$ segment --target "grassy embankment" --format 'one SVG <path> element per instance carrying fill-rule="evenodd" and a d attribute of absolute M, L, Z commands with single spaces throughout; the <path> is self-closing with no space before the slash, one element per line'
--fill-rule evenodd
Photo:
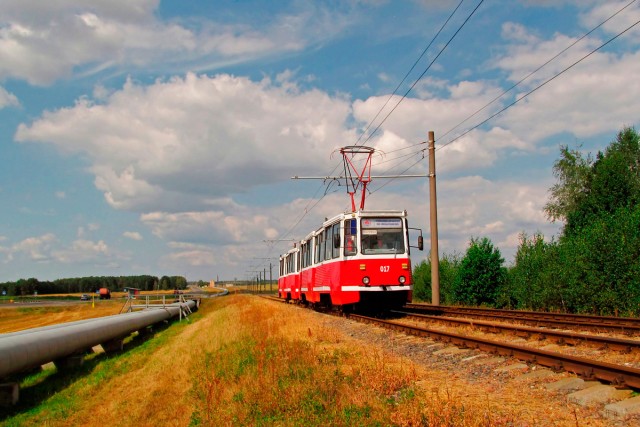
<path fill-rule="evenodd" d="M 445 380 L 432 381 L 410 361 L 384 353 L 375 347 L 362 346 L 340 332 L 327 326 L 322 315 L 245 295 L 238 295 L 205 302 L 200 311 L 187 320 L 159 332 L 143 343 L 132 341 L 127 352 L 116 356 L 92 355 L 84 365 L 73 372 L 57 373 L 51 369 L 26 377 L 22 385 L 20 405 L 12 415 L 0 420 L 6 426 L 43 425 L 84 425 L 91 426 L 120 425 L 208 425 L 212 426 L 239 425 L 335 425 L 339 426 L 390 425 L 473 426 L 510 425 L 517 417 L 507 414 L 498 415 L 495 406 L 486 400 L 467 399 L 460 402 Z"/>

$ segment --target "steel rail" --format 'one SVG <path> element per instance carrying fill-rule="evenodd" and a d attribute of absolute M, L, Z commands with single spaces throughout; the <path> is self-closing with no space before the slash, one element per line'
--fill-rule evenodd
<path fill-rule="evenodd" d="M 504 320 L 512 322 L 516 321 L 532 325 L 586 330 L 616 332 L 629 335 L 640 334 L 640 318 L 625 318 L 594 316 L 588 316 L 559 313 L 547 313 L 539 312 L 472 308 L 466 307 L 462 308 L 442 306 L 432 306 L 424 304 L 406 304 L 404 310 L 414 310 L 421 313 L 425 312 L 461 316 L 472 316 L 478 318 Z"/>
<path fill-rule="evenodd" d="M 636 389 L 640 389 L 640 369 L 596 361 L 584 358 L 566 355 L 560 353 L 530 348 L 522 346 L 461 335 L 453 333 L 406 325 L 400 323 L 352 314 L 348 318 L 363 322 L 375 324 L 416 336 L 427 336 L 434 339 L 448 342 L 460 347 L 477 349 L 488 352 L 546 366 L 554 370 L 564 370 L 575 374 L 587 379 L 595 379 L 605 381 L 618 386 L 624 385 Z"/>
<path fill-rule="evenodd" d="M 625 352 L 629 352 L 635 349 L 640 349 L 640 341 L 638 340 L 616 338 L 604 336 L 588 335 L 578 333 L 564 332 L 554 330 L 482 321 L 439 316 L 429 315 L 393 310 L 392 312 L 419 319 L 459 325 L 466 325 L 494 332 L 502 331 L 511 332 L 523 337 L 539 336 L 553 339 L 558 342 L 570 345 L 587 344 L 620 351 Z"/>
<path fill-rule="evenodd" d="M 99 344 L 106 344 L 113 341 L 122 339 L 130 334 L 159 322 L 167 320 L 180 315 L 185 308 L 194 309 L 197 301 L 190 300 L 185 303 L 168 305 L 166 307 L 71 322 L 20 331 L 8 334 L 0 334 L 0 378 L 32 368 L 49 362 L 63 359 L 86 351 Z"/>
<path fill-rule="evenodd" d="M 411 303 L 405 306 L 409 308 L 428 309 L 443 312 L 457 312 L 484 313 L 501 314 L 514 317 L 535 317 L 552 320 L 568 320 L 583 323 L 610 323 L 616 325 L 624 324 L 627 325 L 640 325 L 640 318 L 634 317 L 601 316 L 567 313 L 561 313 L 545 312 L 525 310 L 514 310 L 487 308 L 473 307 L 439 306 L 435 306 L 428 304 Z"/>

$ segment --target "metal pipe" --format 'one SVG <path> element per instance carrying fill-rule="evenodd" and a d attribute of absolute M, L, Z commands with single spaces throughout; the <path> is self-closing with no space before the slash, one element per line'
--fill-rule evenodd
<path fill-rule="evenodd" d="M 196 301 L 190 300 L 183 304 L 174 304 L 159 308 L 67 323 L 26 330 L 8 334 L 0 334 L 0 378 L 53 361 L 67 357 L 89 349 L 96 345 L 123 338 L 134 332 L 159 322 L 178 316 L 185 305 L 191 309 L 196 307 Z"/>

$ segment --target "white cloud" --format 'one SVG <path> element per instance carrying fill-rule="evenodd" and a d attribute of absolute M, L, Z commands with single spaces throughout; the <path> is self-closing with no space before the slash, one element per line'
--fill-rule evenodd
<path fill-rule="evenodd" d="M 12 245 L 5 247 L 0 247 L 0 253 L 5 253 L 5 262 L 24 260 L 28 262 L 44 263 L 77 264 L 105 264 L 115 257 L 123 258 L 109 250 L 108 246 L 103 240 L 95 241 L 88 240 L 82 237 L 85 233 L 81 226 L 78 231 L 79 238 L 73 241 L 68 245 L 61 241 L 52 233 L 48 233 L 38 236 L 26 238 Z"/>
<path fill-rule="evenodd" d="M 436 145 L 445 144 L 460 136 L 465 129 L 478 122 L 477 118 L 466 123 L 462 123 L 501 93 L 500 89 L 488 83 L 463 81 L 452 85 L 439 80 L 430 79 L 422 86 L 421 93 L 426 99 L 406 98 L 383 124 L 381 136 L 372 139 L 374 145 L 387 152 L 414 145 L 427 140 L 427 129 L 436 131 Z M 456 153 L 456 160 L 449 162 L 447 168 L 462 169 L 491 166 L 498 157 L 499 151 L 506 148 L 527 151 L 533 148 L 529 140 L 512 134 L 507 126 L 486 131 L 478 130 L 463 136 L 447 150 Z M 363 123 L 368 123 L 386 103 L 388 96 L 371 97 L 364 101 L 356 100 L 353 107 L 355 117 Z M 400 97 L 394 96 L 375 122 L 376 126 L 399 101 Z M 500 103 L 489 107 L 478 117 L 483 117 L 498 110 Z M 392 138 L 392 142 L 386 142 L 387 138 Z M 424 147 L 414 149 L 415 152 Z"/>
<path fill-rule="evenodd" d="M 129 239 L 139 241 L 143 240 L 143 239 L 142 235 L 138 232 L 125 231 L 123 234 L 123 236 Z"/>
<path fill-rule="evenodd" d="M 225 213 L 221 211 L 187 212 L 171 214 L 158 212 L 141 215 L 141 221 L 152 229 L 153 234 L 168 241 L 197 242 L 214 242 L 219 245 L 250 242 L 256 239 L 269 239 L 274 237 L 277 233 L 271 224 L 271 220 L 264 215 L 252 214 L 246 208 L 241 212 Z"/>
<path fill-rule="evenodd" d="M 509 130 L 521 138 L 535 141 L 568 131 L 580 138 L 584 138 L 604 133 L 617 131 L 623 127 L 637 122 L 640 105 L 640 82 L 628 77 L 640 73 L 640 52 L 630 52 L 610 53 L 606 50 L 595 53 L 513 107 L 493 121 Z M 518 81 L 572 43 L 574 39 L 558 33 L 551 39 L 545 40 L 526 34 L 515 40 L 501 57 L 493 59 L 497 67 L 509 73 L 512 81 Z M 537 73 L 520 87 L 515 97 L 521 96 L 586 55 L 604 41 L 588 37 Z M 526 33 L 526 29 L 520 28 L 521 32 Z"/>
<path fill-rule="evenodd" d="M 597 4 L 593 8 L 589 9 L 580 15 L 581 24 L 586 28 L 592 28 L 601 23 L 630 3 L 631 2 L 623 0 L 621 1 L 609 1 Z M 635 23 L 639 19 L 637 5 L 633 4 L 626 8 L 613 19 L 607 22 L 603 27 L 609 34 L 614 35 Z M 625 36 L 632 40 L 635 38 L 636 42 L 640 31 L 637 27 Z"/>
<path fill-rule="evenodd" d="M 35 0 L 3 0 L 0 4 L 0 78 L 21 78 L 32 84 L 47 85 L 58 79 L 68 77 L 73 74 L 86 75 L 110 69 L 169 67 L 181 70 L 214 69 L 221 66 L 299 50 L 320 40 L 326 40 L 349 24 L 347 18 L 312 5 L 300 9 L 295 13 L 278 15 L 262 22 L 263 28 L 231 23 L 206 21 L 201 17 L 194 17 L 184 22 L 168 22 L 160 20 L 157 11 L 160 0 L 115 0 L 111 1 L 89 0 L 81 2 L 67 0 L 43 3 Z"/>
<path fill-rule="evenodd" d="M 80 99 L 75 106 L 47 113 L 30 125 L 20 125 L 16 135 L 17 141 L 36 141 L 52 143 L 62 151 L 83 154 L 90 160 L 97 188 L 103 191 L 108 202 L 116 208 L 143 212 L 175 210 L 177 206 L 185 210 L 203 209 L 220 197 L 286 179 L 304 169 L 313 173 L 326 172 L 333 164 L 328 155 L 344 141 L 352 140 L 352 135 L 343 127 L 350 111 L 350 103 L 341 97 L 333 98 L 318 90 L 300 91 L 295 85 L 277 86 L 268 80 L 253 82 L 248 79 L 222 75 L 211 77 L 189 74 L 183 78 L 176 78 L 144 87 L 128 82 L 122 90 L 111 95 L 105 104 L 94 103 L 87 99 Z"/>
<path fill-rule="evenodd" d="M 225 260 L 219 256 L 220 251 L 217 251 L 210 247 L 203 245 L 173 243 L 169 245 L 173 250 L 173 252 L 163 258 L 163 264 L 166 263 L 173 265 L 186 265 L 200 267 L 210 267 L 218 265 Z"/>
<path fill-rule="evenodd" d="M 100 229 L 100 225 L 96 223 L 90 223 L 88 224 L 87 224 L 86 228 L 83 226 L 78 227 L 76 235 L 80 239 L 84 238 L 87 234 L 87 229 L 90 233 L 96 231 Z"/>
<path fill-rule="evenodd" d="M 519 242 L 512 237 L 523 231 L 530 233 L 540 231 L 548 237 L 558 232 L 560 224 L 548 224 L 542 208 L 547 200 L 547 192 L 550 182 L 532 183 L 523 183 L 505 180 L 492 181 L 478 176 L 470 176 L 439 183 L 438 193 L 439 221 L 441 248 L 452 248 L 463 252 L 470 237 L 489 237 L 501 250 L 506 259 L 510 262 Z"/>
<path fill-rule="evenodd" d="M 10 93 L 0 86 L 0 109 L 10 106 L 18 106 L 19 102 L 16 96 L 11 93 Z"/>
<path fill-rule="evenodd" d="M 73 241 L 69 247 L 53 251 L 52 250 L 52 255 L 55 261 L 63 263 L 81 263 L 98 261 L 102 262 L 104 257 L 110 257 L 110 252 L 108 247 L 103 240 L 96 242 L 79 238 L 78 240 Z"/>
<path fill-rule="evenodd" d="M 23 254 L 33 261 L 40 262 L 49 261 L 51 257 L 51 250 L 52 246 L 57 240 L 56 236 L 51 233 L 47 233 L 40 236 L 27 238 L 15 244 L 11 248 L 11 254 Z"/>

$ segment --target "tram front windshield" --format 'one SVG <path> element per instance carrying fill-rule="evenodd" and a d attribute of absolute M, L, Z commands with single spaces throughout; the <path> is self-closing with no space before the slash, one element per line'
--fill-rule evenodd
<path fill-rule="evenodd" d="M 362 253 L 366 255 L 369 254 L 396 254 L 405 253 L 404 236 L 401 218 L 363 218 L 361 221 L 361 233 Z"/>

